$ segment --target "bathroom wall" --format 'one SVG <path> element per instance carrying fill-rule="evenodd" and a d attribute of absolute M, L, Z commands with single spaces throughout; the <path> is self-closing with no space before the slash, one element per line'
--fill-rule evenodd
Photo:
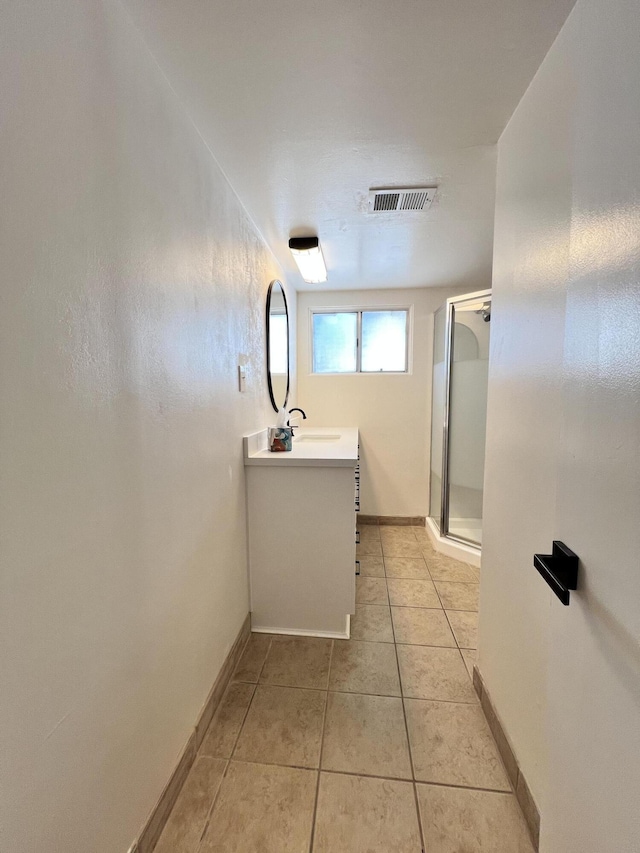
<path fill-rule="evenodd" d="M 404 290 L 319 291 L 298 293 L 298 400 L 308 415 L 307 426 L 357 426 L 360 430 L 362 466 L 361 495 L 361 513 L 371 515 L 408 516 L 427 516 L 429 506 L 429 476 L 433 339 L 433 314 L 449 296 L 464 292 L 464 288 L 423 288 Z M 411 369 L 408 374 L 389 374 L 313 375 L 311 369 L 310 313 L 312 308 L 383 307 L 412 308 L 412 344 Z"/>
<path fill-rule="evenodd" d="M 281 272 L 152 57 L 117 2 L 94 0 L 9 0 L 0 11 L 0 82 L 2 103 L 0 252 L 3 274 L 0 319 L 0 457 L 1 475 L 0 670 L 2 674 L 0 710 L 0 849 L 12 853 L 125 853 L 163 788 L 248 609 L 242 433 L 271 422 L 265 374 L 264 303 L 268 282 Z M 237 392 L 237 364 L 243 358 L 247 367 L 247 393 Z M 288 291 L 289 306 L 295 311 L 295 292 Z"/>
<path fill-rule="evenodd" d="M 579 0 L 499 141 L 479 642 L 479 667 L 542 814 L 541 853 L 615 853 L 637 849 L 640 830 L 637 805 L 640 798 L 640 643 L 638 554 L 640 550 L 640 312 L 639 211 L 640 65 L 637 34 L 640 30 L 640 6 L 630 0 Z M 564 608 L 532 566 L 534 553 L 549 553 L 553 538 L 562 540 L 580 556 L 579 585 Z"/>

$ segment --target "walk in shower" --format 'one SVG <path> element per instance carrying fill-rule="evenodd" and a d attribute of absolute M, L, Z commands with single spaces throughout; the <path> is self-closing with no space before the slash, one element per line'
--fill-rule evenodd
<path fill-rule="evenodd" d="M 432 396 L 430 522 L 440 536 L 478 548 L 482 542 L 482 515 L 491 301 L 491 291 L 487 290 L 448 299 L 435 315 Z"/>

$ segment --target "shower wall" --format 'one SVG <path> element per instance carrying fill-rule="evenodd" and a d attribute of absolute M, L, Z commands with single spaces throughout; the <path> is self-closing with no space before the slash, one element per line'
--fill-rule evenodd
<path fill-rule="evenodd" d="M 455 520 L 473 520 L 475 526 L 481 528 L 486 430 L 489 336 L 490 324 L 474 311 L 456 309 L 455 312 L 453 358 L 451 369 L 449 461 L 449 528 Z"/>

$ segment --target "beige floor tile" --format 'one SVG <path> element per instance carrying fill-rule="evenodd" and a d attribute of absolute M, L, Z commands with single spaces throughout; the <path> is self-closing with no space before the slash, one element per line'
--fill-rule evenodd
<path fill-rule="evenodd" d="M 418 580 L 394 578 L 387 579 L 389 599 L 390 603 L 395 606 L 402 606 L 436 608 L 441 608 L 440 600 L 436 592 L 433 582 L 429 580 Z"/>
<path fill-rule="evenodd" d="M 466 667 L 469 673 L 470 678 L 473 679 L 473 667 L 477 660 L 477 650 L 461 649 L 461 653 Z"/>
<path fill-rule="evenodd" d="M 496 746 L 480 705 L 412 700 L 408 699 L 405 704 L 415 776 L 418 781 L 510 791 L 511 787 Z"/>
<path fill-rule="evenodd" d="M 420 542 L 419 546 L 421 550 L 421 554 L 423 558 L 429 567 L 429 562 L 433 559 L 434 554 L 439 553 Z"/>
<path fill-rule="evenodd" d="M 255 684 L 233 682 L 229 686 L 214 716 L 200 748 L 199 754 L 212 757 L 223 758 L 230 758 L 252 697 L 255 689 Z"/>
<path fill-rule="evenodd" d="M 525 825 L 514 795 L 419 784 L 417 790 L 426 850 L 430 853 L 461 853 L 468 850 L 477 853 L 534 853 Z"/>
<path fill-rule="evenodd" d="M 392 613 L 395 641 L 400 644 L 408 644 L 437 646 L 455 648 L 456 642 L 443 610 L 408 607 L 392 607 Z"/>
<path fill-rule="evenodd" d="M 361 540 L 360 544 L 356 545 L 356 557 L 367 556 L 382 556 L 382 550 L 380 541 L 373 538 L 366 538 Z"/>
<path fill-rule="evenodd" d="M 401 696 L 395 649 L 393 645 L 384 643 L 336 640 L 334 646 L 329 683 L 329 690 L 392 696 Z"/>
<path fill-rule="evenodd" d="M 477 703 L 477 698 L 459 651 L 455 649 L 415 645 L 398 645 L 397 649 L 401 678 L 403 695 L 406 697 L 457 702 Z"/>
<path fill-rule="evenodd" d="M 329 693 L 323 742 L 322 769 L 359 774 L 411 779 L 412 774 L 407 741 L 403 706 L 401 698 L 343 693 Z"/>
<path fill-rule="evenodd" d="M 387 525 L 380 527 L 380 538 L 383 544 L 386 542 L 407 542 L 413 544 L 417 542 L 415 534 L 412 527 L 408 526 L 398 526 Z"/>
<path fill-rule="evenodd" d="M 238 681 L 257 682 L 258 678 L 266 657 L 272 639 L 272 635 L 264 634 L 254 633 L 251 634 L 242 656 L 233 675 L 233 679 Z"/>
<path fill-rule="evenodd" d="M 477 648 L 478 612 L 457 610 L 455 611 L 447 611 L 447 616 L 457 642 L 460 648 L 473 649 Z"/>
<path fill-rule="evenodd" d="M 408 782 L 321 773 L 313 853 L 409 853 L 421 853 L 421 844 L 412 783 Z"/>
<path fill-rule="evenodd" d="M 318 768 L 326 694 L 322 691 L 270 686 L 260 684 L 257 688 L 238 740 L 233 756 L 235 760 Z"/>
<path fill-rule="evenodd" d="M 478 611 L 479 584 L 475 583 L 461 583 L 453 582 L 435 581 L 435 585 L 442 602 L 442 606 L 448 610 L 461 610 Z"/>
<path fill-rule="evenodd" d="M 322 689 L 327 689 L 332 643 L 331 639 L 287 636 L 278 636 L 273 638 L 260 678 L 260 682 L 283 686 Z"/>
<path fill-rule="evenodd" d="M 194 763 L 155 848 L 155 853 L 196 853 L 210 810 L 223 777 L 227 761 L 208 757 L 199 756 Z"/>
<path fill-rule="evenodd" d="M 356 613 L 351 618 L 351 639 L 377 642 L 394 643 L 390 609 L 387 605 L 363 605 L 356 605 Z"/>
<path fill-rule="evenodd" d="M 309 770 L 231 762 L 219 793 L 208 828 L 198 853 L 308 853 L 312 826 L 317 779 L 317 772 Z"/>
<path fill-rule="evenodd" d="M 430 579 L 430 577 L 425 560 L 421 558 L 397 557 L 388 557 L 384 559 L 385 570 L 387 577 L 416 579 Z"/>
<path fill-rule="evenodd" d="M 359 557 L 360 567 L 360 572 L 361 576 L 370 577 L 385 577 L 384 561 L 382 557 L 370 557 L 362 556 Z"/>
<path fill-rule="evenodd" d="M 422 550 L 414 536 L 414 541 L 396 540 L 397 539 L 386 540 L 382 540 L 382 550 L 385 558 L 390 557 L 396 557 L 419 558 L 423 556 Z"/>
<path fill-rule="evenodd" d="M 360 535 L 360 540 L 380 540 L 380 528 L 378 525 L 358 524 L 357 529 Z"/>
<path fill-rule="evenodd" d="M 389 602 L 387 590 L 387 586 L 385 578 L 371 577 L 363 577 L 361 576 L 356 578 L 356 604 L 372 604 L 385 605 Z"/>
<path fill-rule="evenodd" d="M 433 555 L 425 557 L 429 571 L 433 580 L 453 582 L 474 583 L 478 583 L 478 578 L 474 570 L 469 564 L 459 561 L 438 553 L 434 553 Z"/>
<path fill-rule="evenodd" d="M 411 527 L 416 539 L 420 545 L 422 547 L 430 552 L 434 552 L 434 546 L 426 527 Z"/>

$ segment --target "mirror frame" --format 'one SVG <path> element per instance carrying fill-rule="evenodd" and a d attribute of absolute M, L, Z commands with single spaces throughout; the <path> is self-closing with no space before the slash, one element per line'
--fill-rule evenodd
<path fill-rule="evenodd" d="M 280 280 L 274 279 L 269 285 L 266 301 L 266 355 L 267 381 L 269 393 L 272 405 L 275 411 L 278 412 L 279 408 L 276 403 L 271 379 L 270 358 L 270 313 L 272 292 L 275 285 L 279 285 L 282 293 L 284 304 L 286 320 L 287 338 L 287 379 L 285 399 L 281 407 L 286 407 L 288 401 L 290 390 L 290 335 L 288 306 L 284 286 Z"/>

